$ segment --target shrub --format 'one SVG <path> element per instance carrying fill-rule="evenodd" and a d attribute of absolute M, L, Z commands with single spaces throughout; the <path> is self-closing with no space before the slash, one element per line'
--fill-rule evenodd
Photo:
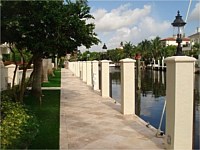
<path fill-rule="evenodd" d="M 5 101 L 5 99 L 4 99 L 1 104 L 1 116 L 0 120 L 1 124 L 0 128 L 1 134 L 1 149 L 18 149 L 27 148 L 27 147 L 33 139 L 34 139 L 38 132 L 38 123 L 36 117 L 32 114 L 29 111 L 24 105 L 7 100 L 7 96 Z"/>
<path fill-rule="evenodd" d="M 5 90 L 1 92 L 1 101 L 7 101 L 14 100 L 14 98 L 13 93 L 11 89 L 7 90 Z"/>
<path fill-rule="evenodd" d="M 19 93 L 20 93 L 19 89 L 19 85 L 15 85 L 13 89 L 9 89 L 1 92 L 1 101 L 15 101 L 15 102 L 19 101 Z"/>

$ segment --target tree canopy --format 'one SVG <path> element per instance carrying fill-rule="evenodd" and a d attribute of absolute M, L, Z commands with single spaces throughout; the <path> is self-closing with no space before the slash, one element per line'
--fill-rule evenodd
<path fill-rule="evenodd" d="M 71 52 L 77 49 L 78 46 L 84 46 L 87 48 L 95 44 L 98 44 L 100 41 L 94 31 L 95 25 L 91 23 L 86 22 L 87 19 L 92 19 L 93 17 L 90 13 L 90 8 L 87 4 L 87 0 L 79 0 L 72 2 L 69 0 L 65 3 L 61 0 L 55 1 L 46 0 L 42 1 L 37 1 L 31 0 L 29 1 L 1 1 L 1 11 L 2 15 L 1 22 L 1 31 L 2 35 L 1 43 L 7 42 L 11 45 L 13 45 L 18 48 L 19 52 L 23 55 L 24 50 L 32 52 L 32 57 L 29 64 L 33 61 L 34 67 L 34 72 L 33 79 L 34 81 L 32 86 L 35 91 L 41 96 L 41 61 L 43 57 L 48 57 L 49 55 L 53 55 L 58 54 L 59 57 L 64 56 L 67 52 Z"/>
<path fill-rule="evenodd" d="M 52 53 L 59 53 L 60 55 L 64 55 L 66 51 L 71 52 L 78 46 L 84 45 L 88 48 L 94 44 L 98 44 L 99 40 L 94 32 L 95 25 L 91 23 L 92 24 L 87 24 L 85 20 L 93 18 L 93 16 L 89 14 L 91 8 L 87 6 L 87 1 L 81 1 L 83 0 L 74 2 L 68 1 L 66 5 L 61 1 L 1 1 L 2 18 L 2 22 L 1 26 L 2 32 L 2 38 L 1 42 L 6 42 L 13 43 L 20 48 L 25 47 L 33 53 L 33 54 L 38 53 L 45 55 Z"/>

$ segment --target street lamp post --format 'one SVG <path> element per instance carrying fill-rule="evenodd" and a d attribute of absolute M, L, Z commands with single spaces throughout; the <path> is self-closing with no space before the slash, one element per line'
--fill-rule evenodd
<path fill-rule="evenodd" d="M 106 44 L 104 42 L 104 44 L 102 48 L 104 50 L 108 49 L 107 48 Z M 102 59 L 104 59 L 103 54 L 104 56 L 104 51 L 102 51 Z"/>
<path fill-rule="evenodd" d="M 88 52 L 87 57 L 87 61 L 89 61 L 90 54 Z"/>
<path fill-rule="evenodd" d="M 58 63 L 57 58 L 58 54 L 55 54 L 55 68 L 56 70 L 58 65 L 56 64 Z"/>
<path fill-rule="evenodd" d="M 107 49 L 107 47 L 105 43 L 104 44 L 102 48 L 103 49 Z"/>
<path fill-rule="evenodd" d="M 173 23 L 171 23 L 173 27 L 178 27 L 178 30 L 176 42 L 178 43 L 177 50 L 175 55 L 178 56 L 183 56 L 182 51 L 181 43 L 182 41 L 182 34 L 181 33 L 185 24 L 187 23 L 183 21 L 182 16 L 180 16 L 180 12 L 178 11 L 177 15 Z"/>

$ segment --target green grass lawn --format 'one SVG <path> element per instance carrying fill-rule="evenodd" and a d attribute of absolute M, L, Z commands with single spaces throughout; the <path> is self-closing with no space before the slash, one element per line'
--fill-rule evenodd
<path fill-rule="evenodd" d="M 42 104 L 40 105 L 39 101 L 34 98 L 34 97 L 30 95 L 26 97 L 25 98 L 25 104 L 34 112 L 40 123 L 39 132 L 35 139 L 31 144 L 28 149 L 59 149 L 59 130 L 60 122 L 59 118 L 60 114 L 60 90 L 43 90 Z"/>
<path fill-rule="evenodd" d="M 42 87 L 60 87 L 61 81 L 61 69 L 58 69 L 54 71 L 54 75 L 56 75 L 54 77 L 50 76 L 48 78 L 49 81 L 45 83 L 42 83 Z"/>

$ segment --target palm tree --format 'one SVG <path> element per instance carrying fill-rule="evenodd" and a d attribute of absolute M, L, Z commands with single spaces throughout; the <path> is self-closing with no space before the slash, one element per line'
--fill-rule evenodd
<path fill-rule="evenodd" d="M 151 40 L 151 45 L 152 45 L 151 49 L 152 53 L 154 59 L 160 59 L 158 58 L 163 56 L 161 56 L 162 54 L 162 50 L 161 52 L 162 48 L 162 45 L 160 39 L 161 38 L 157 36 L 155 39 Z"/>
<path fill-rule="evenodd" d="M 151 51 L 151 42 L 149 40 L 145 39 L 145 40 L 139 43 L 137 47 L 139 52 L 142 54 L 142 58 L 146 59 L 145 58 L 153 57 L 153 55 Z"/>
<path fill-rule="evenodd" d="M 129 41 L 130 42 L 126 42 L 123 47 L 124 53 L 125 53 L 125 57 L 127 57 L 131 58 L 132 57 L 132 53 L 135 46 Z"/>

